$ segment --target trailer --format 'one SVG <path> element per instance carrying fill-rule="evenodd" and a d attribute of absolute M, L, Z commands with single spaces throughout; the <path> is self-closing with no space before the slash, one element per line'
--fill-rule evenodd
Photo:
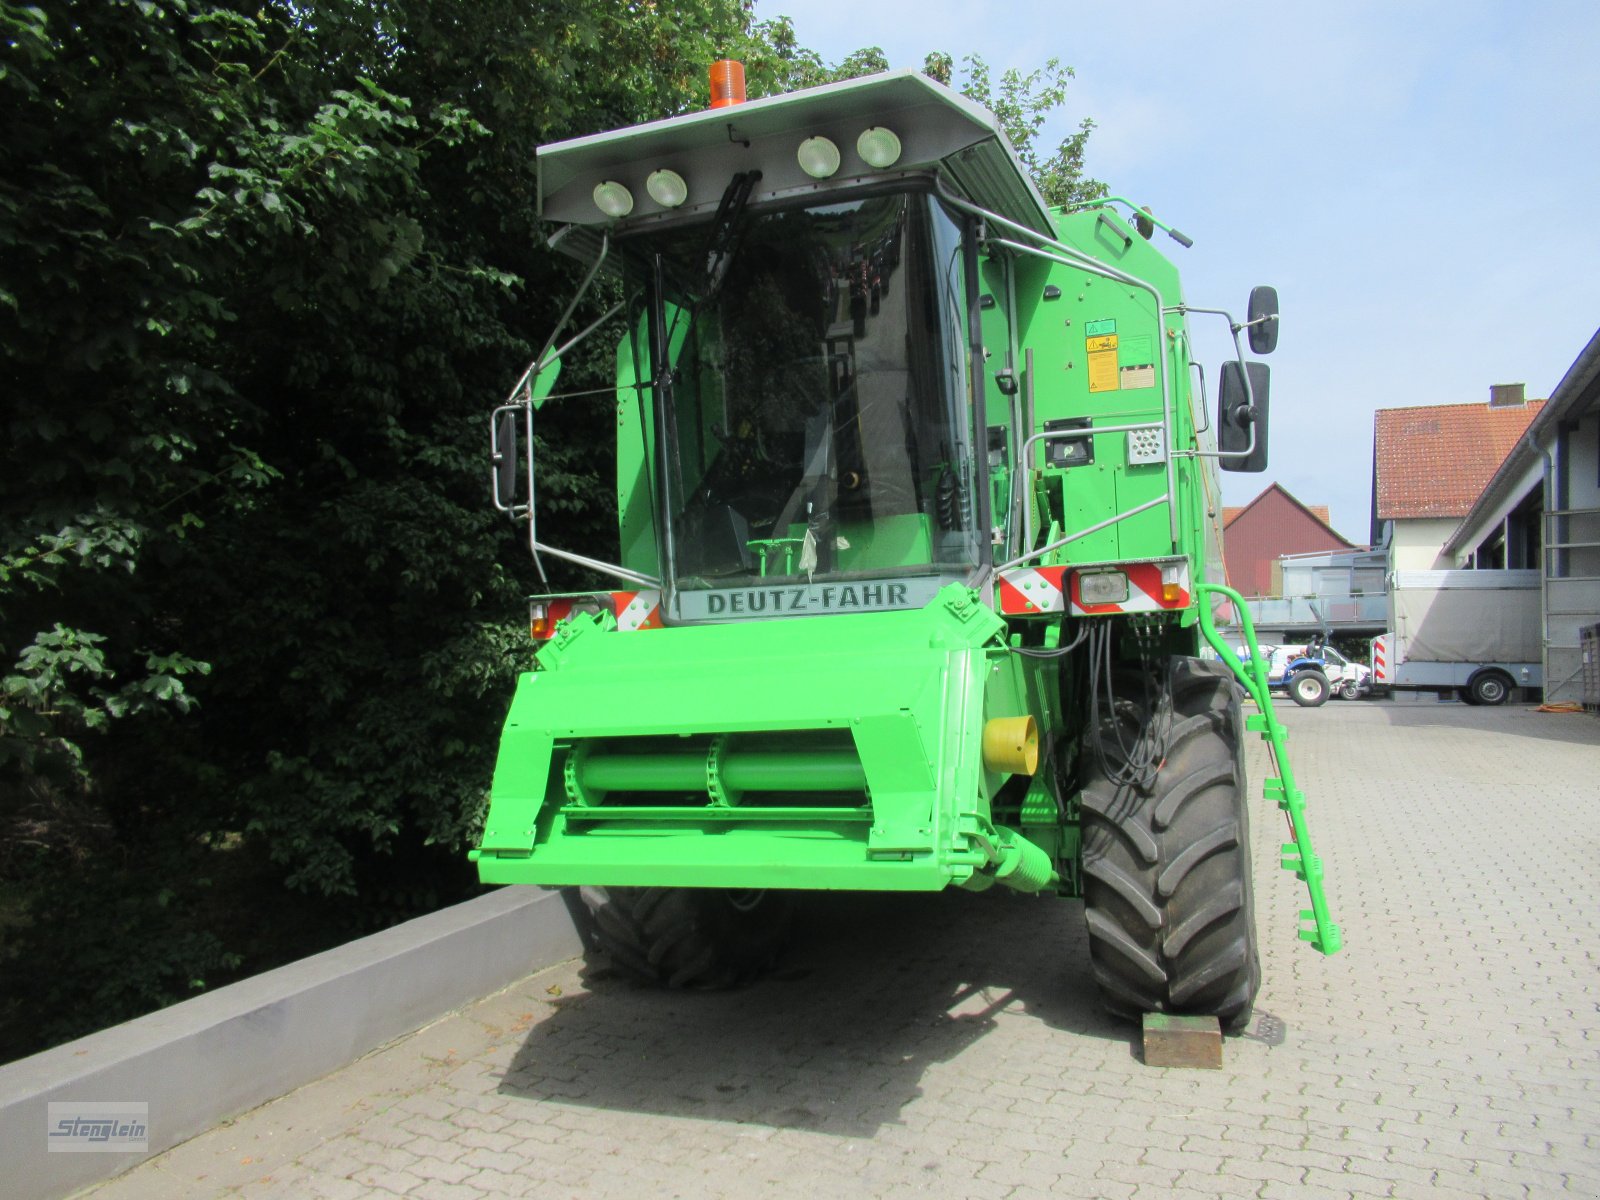
<path fill-rule="evenodd" d="M 1431 691 L 1475 705 L 1499 705 L 1511 698 L 1515 689 L 1543 688 L 1540 573 L 1536 570 L 1434 570 L 1394 572 L 1389 591 L 1390 629 L 1372 640 L 1373 687 L 1382 691 Z"/>
<path fill-rule="evenodd" d="M 582 568 L 610 584 L 531 599 L 536 658 L 521 679 L 504 728 L 476 864 L 483 882 L 566 887 L 592 947 L 642 978 L 690 988 L 739 983 L 774 961 L 797 891 L 1003 889 L 1083 899 L 1093 977 L 1109 1012 L 1199 1014 L 1242 1029 L 1260 987 L 1243 738 L 1266 737 L 1275 769 L 1261 787 L 1288 825 L 1282 860 L 1308 890 L 1299 936 L 1325 954 L 1341 945 L 1259 653 L 1247 669 L 1216 630 L 1216 610 L 1241 598 L 1221 584 L 1218 468 L 1262 471 L 1267 463 L 1268 369 L 1243 357 L 1241 333 L 1259 355 L 1277 343 L 1277 293 L 1258 287 L 1244 317 L 1185 303 L 1175 267 L 1150 242 L 1156 230 L 1191 241 L 1148 211 L 1114 196 L 1068 211 L 1047 207 L 989 112 L 917 73 L 902 71 L 690 114 L 539 149 L 539 201 L 557 248 L 588 267 L 583 290 L 490 421 L 495 505 L 525 525 L 535 564 Z M 600 329 L 614 345 L 618 561 L 555 544 L 540 524 L 535 423 L 543 404 L 585 402 L 554 390 L 563 355 Z M 1223 365 L 1213 413 L 1186 334 L 1191 314 L 1228 323 L 1238 359 Z M 560 340 L 590 287 L 604 296 L 579 334 Z"/>

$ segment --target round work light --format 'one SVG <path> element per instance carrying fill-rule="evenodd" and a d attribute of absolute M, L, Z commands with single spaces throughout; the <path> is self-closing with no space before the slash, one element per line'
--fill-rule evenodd
<path fill-rule="evenodd" d="M 596 185 L 593 192 L 593 198 L 597 207 L 608 217 L 619 219 L 628 215 L 634 207 L 634 199 L 628 188 L 619 182 L 609 180 Z"/>
<path fill-rule="evenodd" d="M 885 127 L 871 127 L 860 133 L 857 142 L 857 152 L 864 162 L 877 169 L 884 169 L 894 165 L 900 158 L 902 151 L 901 141 L 893 131 Z"/>
<path fill-rule="evenodd" d="M 668 169 L 661 169 L 653 172 L 648 176 L 646 187 L 648 193 L 655 202 L 665 208 L 675 208 L 683 204 L 687 197 L 687 186 L 683 177 L 676 172 Z"/>
<path fill-rule="evenodd" d="M 800 144 L 797 154 L 797 159 L 801 168 L 807 175 L 817 179 L 827 179 L 838 171 L 841 161 L 840 151 L 836 145 L 826 137 L 814 136 L 807 139 Z"/>

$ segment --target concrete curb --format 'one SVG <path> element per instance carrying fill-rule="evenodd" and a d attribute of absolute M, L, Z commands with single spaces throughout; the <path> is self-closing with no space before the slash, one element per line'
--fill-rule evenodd
<path fill-rule="evenodd" d="M 581 943 L 561 896 L 553 891 L 508 887 L 0 1068 L 0 1142 L 5 1158 L 4 1193 L 15 1200 L 53 1200 L 115 1175 L 225 1120 L 313 1081 L 457 1008 L 582 951 Z M 48 1108 L 50 1101 L 147 1102 L 150 1147 L 146 1153 L 52 1153 L 47 1149 Z"/>

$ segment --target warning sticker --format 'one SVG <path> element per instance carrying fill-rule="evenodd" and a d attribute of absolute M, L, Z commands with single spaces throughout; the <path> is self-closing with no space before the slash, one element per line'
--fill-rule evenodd
<path fill-rule="evenodd" d="M 1155 360 L 1153 350 L 1151 337 L 1147 335 L 1137 335 L 1122 338 L 1120 359 L 1126 365 L 1136 365 L 1153 364 Z"/>
<path fill-rule="evenodd" d="M 1119 377 L 1116 351 L 1113 349 L 1090 353 L 1088 359 L 1089 392 L 1093 393 L 1119 390 Z"/>
<path fill-rule="evenodd" d="M 1109 350 L 1115 351 L 1118 346 L 1118 338 L 1115 334 L 1107 336 L 1092 337 L 1086 338 L 1086 350 L 1091 353 Z"/>
<path fill-rule="evenodd" d="M 1091 338 L 1116 334 L 1116 321 L 1112 319 L 1102 319 L 1085 322 L 1085 336 Z"/>
<path fill-rule="evenodd" d="M 1120 388 L 1125 389 L 1130 389 L 1150 388 L 1155 386 L 1155 376 L 1153 363 L 1133 366 L 1124 366 L 1120 368 Z"/>

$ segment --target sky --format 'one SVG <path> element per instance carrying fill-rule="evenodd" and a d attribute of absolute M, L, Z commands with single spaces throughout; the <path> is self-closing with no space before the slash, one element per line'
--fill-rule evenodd
<path fill-rule="evenodd" d="M 1358 544 L 1369 537 L 1373 413 L 1378 408 L 1487 401 L 1491 383 L 1525 383 L 1529 398 L 1547 398 L 1600 324 L 1600 73 L 1592 65 L 1600 40 L 1600 4 L 1544 2 L 1200 4 L 1159 0 L 1116 6 L 1018 0 L 988 9 L 947 0 L 756 0 L 757 19 L 790 16 L 799 42 L 833 63 L 861 46 L 881 46 L 892 67 L 920 67 L 929 51 L 980 55 L 997 75 L 1008 66 L 1030 71 L 1055 56 L 1077 72 L 1066 106 L 1040 138 L 1051 147 L 1089 116 L 1088 174 L 1153 211 L 1195 240 L 1188 251 L 1156 235 L 1181 270 L 1188 303 L 1243 313 L 1253 284 L 1276 285 L 1282 311 L 1280 344 L 1272 357 L 1270 465 L 1265 474 L 1224 474 L 1224 502 L 1242 505 L 1275 480 L 1306 504 L 1329 504 L 1333 527 Z M 1219 318 L 1192 317 L 1192 333 L 1212 384 L 1233 346 Z"/>

